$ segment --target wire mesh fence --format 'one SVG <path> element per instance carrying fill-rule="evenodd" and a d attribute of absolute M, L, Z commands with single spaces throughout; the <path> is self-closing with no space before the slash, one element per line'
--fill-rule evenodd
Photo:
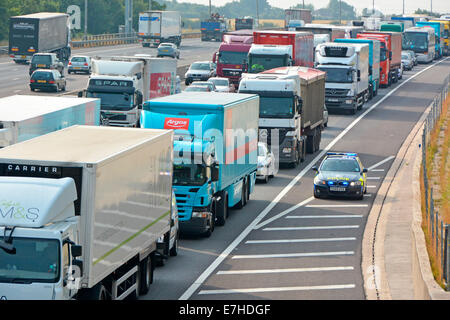
<path fill-rule="evenodd" d="M 440 269 L 441 281 L 445 286 L 446 291 L 450 291 L 450 224 L 446 224 L 436 207 L 437 195 L 431 180 L 427 167 L 427 156 L 431 133 L 435 127 L 439 120 L 442 112 L 443 105 L 449 93 L 449 86 L 450 76 L 448 76 L 440 93 L 434 98 L 430 112 L 426 119 L 422 137 L 422 171 L 424 190 L 426 226 L 428 227 L 429 240 L 436 257 L 436 267 Z"/>

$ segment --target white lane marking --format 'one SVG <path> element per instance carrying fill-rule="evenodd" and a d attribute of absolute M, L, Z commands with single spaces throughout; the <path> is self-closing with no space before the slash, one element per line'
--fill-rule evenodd
<path fill-rule="evenodd" d="M 372 194 L 365 194 L 364 197 L 372 197 Z"/>
<path fill-rule="evenodd" d="M 306 200 L 288 209 L 269 219 L 268 219 L 262 223 L 261 223 L 254 228 L 255 229 L 259 229 L 268 224 L 276 220 L 301 207 L 314 200 L 314 197 L 311 197 Z"/>
<path fill-rule="evenodd" d="M 354 289 L 356 284 L 346 284 L 344 285 L 336 285 L 314 286 L 308 286 L 286 287 L 259 288 L 241 289 L 217 290 L 203 290 L 199 292 L 199 295 L 218 294 L 224 294 L 247 293 L 256 293 L 271 292 L 294 291 L 301 291 L 324 290 L 331 290 L 350 289 Z"/>
<path fill-rule="evenodd" d="M 313 219 L 334 218 L 361 218 L 364 216 L 362 215 L 312 215 L 308 216 L 287 216 L 286 219 Z"/>
<path fill-rule="evenodd" d="M 386 170 L 384 169 L 373 169 L 369 171 L 373 172 L 383 172 Z"/>
<path fill-rule="evenodd" d="M 368 171 L 372 171 L 374 169 L 391 160 L 395 158 L 395 156 L 389 156 L 389 157 L 379 162 L 368 168 Z"/>
<path fill-rule="evenodd" d="M 17 93 L 23 91 L 21 90 L 15 90 L 12 92 Z"/>
<path fill-rule="evenodd" d="M 286 273 L 309 272 L 315 272 L 338 271 L 350 271 L 355 269 L 351 266 L 345 266 L 343 267 L 326 267 L 304 268 L 298 268 L 276 269 L 242 270 L 222 271 L 218 271 L 216 275 L 230 275 L 251 274 L 256 274 L 279 273 Z"/>
<path fill-rule="evenodd" d="M 367 180 L 379 180 L 382 178 L 380 177 L 367 177 Z"/>
<path fill-rule="evenodd" d="M 325 205 L 307 205 L 306 208 L 361 208 L 368 207 L 368 204 L 354 205 L 338 205 L 329 204 Z"/>
<path fill-rule="evenodd" d="M 291 231 L 312 230 L 319 230 L 340 229 L 354 229 L 359 228 L 359 225 L 348 225 L 344 226 L 321 226 L 301 227 L 276 227 L 266 228 L 262 230 L 264 231 Z"/>
<path fill-rule="evenodd" d="M 282 258 L 301 257 L 305 257 L 328 256 L 333 256 L 350 255 L 354 255 L 354 251 L 340 251 L 336 252 L 316 252 L 300 253 L 296 253 L 274 254 L 268 254 L 246 255 L 236 255 L 231 258 L 233 259 L 254 259 L 277 258 Z"/>
<path fill-rule="evenodd" d="M 298 239 L 288 239 L 266 240 L 251 240 L 244 242 L 247 244 L 266 244 L 287 243 L 302 243 L 323 242 L 327 242 L 348 241 L 355 241 L 357 237 L 349 237 L 345 238 L 320 238 Z"/>
<path fill-rule="evenodd" d="M 203 272 L 180 297 L 179 300 L 186 300 L 190 298 L 214 271 L 248 235 L 273 208 L 298 182 L 305 174 L 309 172 L 314 165 L 338 142 L 357 124 L 369 113 L 377 107 L 403 86 L 426 71 L 439 64 L 450 59 L 450 57 L 448 57 L 427 67 L 403 81 L 394 88 L 359 116 L 331 142 L 296 176 L 291 181 L 265 209 L 236 237 L 228 246 Z"/>
<path fill-rule="evenodd" d="M 377 188 L 377 186 L 369 185 L 368 184 L 367 188 Z"/>

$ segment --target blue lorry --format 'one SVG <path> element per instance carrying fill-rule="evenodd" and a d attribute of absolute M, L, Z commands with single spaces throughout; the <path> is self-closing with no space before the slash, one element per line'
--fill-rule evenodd
<path fill-rule="evenodd" d="M 222 42 L 223 34 L 227 32 L 227 25 L 225 21 L 223 20 L 209 19 L 211 20 L 202 21 L 200 26 L 201 32 L 201 41 L 210 41 L 214 40 L 218 42 Z"/>
<path fill-rule="evenodd" d="M 257 169 L 257 155 L 259 112 L 259 96 L 252 94 L 209 93 L 201 92 L 185 92 L 179 94 L 158 98 L 144 103 L 141 118 L 141 128 L 170 129 L 175 130 L 174 145 L 173 187 L 176 198 L 179 216 L 180 231 L 184 233 L 192 233 L 210 236 L 216 225 L 224 225 L 228 215 L 229 208 L 241 208 L 245 206 L 255 186 Z"/>
<path fill-rule="evenodd" d="M 345 39 L 339 38 L 341 39 L 335 39 L 334 42 L 343 43 L 360 43 L 369 45 L 369 99 L 371 99 L 377 95 L 380 84 L 380 45 L 381 47 L 380 41 L 373 39 L 349 39 L 345 38 Z"/>
<path fill-rule="evenodd" d="M 438 22 L 422 21 L 418 21 L 420 22 L 416 22 L 416 26 L 419 27 L 432 27 L 435 31 L 435 57 L 436 59 L 442 57 L 444 49 L 444 25 Z"/>

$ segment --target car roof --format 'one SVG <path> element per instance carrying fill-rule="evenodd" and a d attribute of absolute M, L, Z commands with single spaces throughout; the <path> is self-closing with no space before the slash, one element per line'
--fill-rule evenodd
<path fill-rule="evenodd" d="M 353 159 L 357 160 L 359 158 L 357 153 L 337 152 L 328 152 L 324 160 L 326 159 L 333 158 L 349 159 Z"/>
<path fill-rule="evenodd" d="M 229 79 L 228 78 L 220 77 L 212 77 L 207 81 L 212 80 L 225 80 L 229 81 Z"/>
<path fill-rule="evenodd" d="M 84 58 L 90 58 L 90 56 L 80 55 L 75 55 L 70 58 L 70 59 L 77 58 L 81 58 L 79 57 Z"/>
<path fill-rule="evenodd" d="M 190 85 L 200 85 L 205 84 L 212 85 L 212 83 L 207 81 L 195 81 Z"/>

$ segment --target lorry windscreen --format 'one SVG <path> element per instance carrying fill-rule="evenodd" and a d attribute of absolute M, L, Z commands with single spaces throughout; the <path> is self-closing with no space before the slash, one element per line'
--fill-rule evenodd
<path fill-rule="evenodd" d="M 247 52 L 241 52 L 225 51 L 221 51 L 219 57 L 219 63 L 222 64 L 229 64 L 242 65 L 246 60 L 247 62 Z"/>
<path fill-rule="evenodd" d="M 92 98 L 101 98 L 101 110 L 111 110 L 128 111 L 133 109 L 133 95 L 127 93 L 99 92 L 95 92 L 87 91 L 87 97 Z"/>
<path fill-rule="evenodd" d="M 349 68 L 336 68 L 326 67 L 322 67 L 317 69 L 326 72 L 326 82 L 333 83 L 352 83 L 353 81 L 353 73 L 351 69 Z"/>
<path fill-rule="evenodd" d="M 196 164 L 181 164 L 179 165 L 174 165 L 173 176 L 173 184 L 176 185 L 200 186 L 204 185 L 207 181 L 207 173 L 206 169 L 207 169 L 204 165 Z"/>
<path fill-rule="evenodd" d="M 294 97 L 268 97 L 260 96 L 260 118 L 294 118 Z"/>
<path fill-rule="evenodd" d="M 287 65 L 287 56 L 262 55 L 256 55 L 252 54 L 249 58 L 249 73 L 259 73 L 268 70 Z"/>
<path fill-rule="evenodd" d="M 402 46 L 403 50 L 412 50 L 418 53 L 428 52 L 428 34 L 423 32 L 406 32 L 404 33 L 403 34 L 403 41 Z"/>
<path fill-rule="evenodd" d="M 8 253 L 0 248 L 0 283 L 31 283 L 35 282 L 42 283 L 55 283 L 59 281 L 60 267 L 60 249 L 59 240 L 27 238 L 13 238 L 12 243 L 15 249 L 15 254 Z M 4 241 L 1 236 L 0 241 Z"/>

